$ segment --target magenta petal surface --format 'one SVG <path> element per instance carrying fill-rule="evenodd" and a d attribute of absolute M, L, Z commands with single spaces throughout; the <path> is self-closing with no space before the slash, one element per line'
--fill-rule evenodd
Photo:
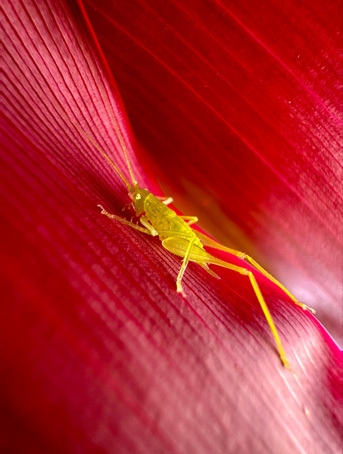
<path fill-rule="evenodd" d="M 96 205 L 100 203 L 118 215 L 128 199 L 123 184 L 85 134 L 101 145 L 126 176 L 126 168 L 111 112 L 117 120 L 137 178 L 152 190 L 157 190 L 154 182 L 136 159 L 137 137 L 142 140 L 142 130 L 131 134 L 119 94 L 103 67 L 94 38 L 88 31 L 80 10 L 69 2 L 5 1 L 3 9 L 2 27 L 5 67 L 0 159 L 1 225 L 1 307 L 0 330 L 1 416 L 0 451 L 8 453 L 219 453 L 238 452 L 295 453 L 338 452 L 342 441 L 342 354 L 335 343 L 312 315 L 292 305 L 284 294 L 257 272 L 257 277 L 281 335 L 293 372 L 281 366 L 271 335 L 249 283 L 243 276 L 219 270 L 222 280 L 216 280 L 194 264 L 187 269 L 184 283 L 187 299 L 175 293 L 175 279 L 181 261 L 163 250 L 158 240 L 133 231 L 102 216 Z M 173 159 L 170 171 L 178 175 Z M 173 104 L 172 91 L 165 102 Z M 178 129 L 171 122 L 173 134 Z"/>

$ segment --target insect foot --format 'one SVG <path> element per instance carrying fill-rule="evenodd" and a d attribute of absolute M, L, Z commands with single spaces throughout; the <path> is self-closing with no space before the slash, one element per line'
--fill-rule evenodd
<path fill-rule="evenodd" d="M 181 282 L 177 282 L 177 293 L 179 293 L 184 297 L 186 297 L 186 295 L 183 289 Z"/>
<path fill-rule="evenodd" d="M 101 210 L 101 214 L 107 214 L 107 212 L 103 207 L 102 205 L 98 204 L 97 207 L 99 207 Z"/>

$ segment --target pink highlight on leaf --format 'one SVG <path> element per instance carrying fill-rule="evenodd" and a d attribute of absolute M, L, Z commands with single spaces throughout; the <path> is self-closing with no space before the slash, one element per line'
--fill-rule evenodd
<path fill-rule="evenodd" d="M 270 250 L 270 271 L 278 270 L 280 280 L 317 300 L 317 294 L 326 295 L 334 309 L 338 254 L 329 256 L 337 245 L 339 195 L 335 181 L 337 177 L 337 48 L 335 1 L 331 11 L 322 10 L 320 2 L 299 5 L 266 3 L 259 14 L 240 1 L 228 9 L 218 2 L 156 3 L 102 3 L 102 10 L 85 3 L 96 34 L 91 34 L 79 8 L 66 2 L 17 1 L 4 3 L 2 24 L 4 47 L 4 96 L 0 151 L 2 316 L 0 321 L 1 407 L 0 447 L 3 452 L 127 452 L 131 453 L 174 452 L 220 453 L 233 452 L 337 452 L 342 442 L 342 352 L 314 316 L 295 307 L 281 291 L 256 272 L 296 376 L 281 366 L 266 322 L 247 278 L 216 268 L 222 279 L 218 282 L 193 263 L 188 267 L 184 282 L 187 300 L 175 293 L 175 281 L 181 261 L 161 248 L 160 242 L 102 217 L 96 205 L 100 203 L 118 215 L 129 198 L 121 181 L 83 132 L 95 139 L 127 177 L 127 169 L 104 94 L 108 95 L 138 180 L 154 192 L 158 190 L 151 174 L 180 190 L 180 208 L 192 193 L 197 196 L 185 214 L 197 214 L 202 207 L 214 209 L 203 225 L 217 224 L 212 233 L 229 243 L 226 227 L 230 224 L 239 248 L 248 246 L 267 257 Z M 105 56 L 118 84 L 123 103 L 102 60 Z M 307 41 L 315 29 L 316 55 Z M 133 124 L 133 133 L 129 128 L 124 105 Z M 153 173 L 142 167 L 153 161 Z M 328 65 L 324 76 L 320 70 L 324 61 Z M 295 272 L 282 279 L 285 269 Z"/>

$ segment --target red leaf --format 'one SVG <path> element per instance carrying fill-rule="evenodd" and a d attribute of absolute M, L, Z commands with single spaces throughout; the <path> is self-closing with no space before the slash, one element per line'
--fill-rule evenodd
<path fill-rule="evenodd" d="M 2 452 L 126 452 L 133 453 L 172 452 L 335 452 L 340 444 L 342 354 L 314 317 L 291 304 L 285 294 L 256 272 L 296 376 L 281 366 L 267 324 L 246 277 L 219 270 L 223 280 L 217 281 L 194 263 L 188 267 L 184 281 L 186 300 L 175 292 L 175 280 L 181 261 L 163 250 L 158 241 L 101 216 L 97 203 L 118 214 L 127 200 L 125 187 L 92 143 L 95 139 L 127 176 L 124 159 L 111 114 L 112 108 L 130 155 L 136 178 L 154 192 L 157 188 L 135 160 L 136 143 L 129 132 L 119 95 L 103 69 L 97 48 L 78 9 L 60 2 L 5 2 L 3 24 L 5 51 L 4 115 L 1 124 L 1 231 L 2 313 L 0 330 Z M 174 140 L 179 143 L 193 121 L 208 146 L 211 136 L 204 132 L 207 115 L 199 109 L 199 120 L 194 114 L 195 103 L 180 102 L 191 123 L 178 122 L 173 109 L 175 90 L 165 91 L 166 105 L 171 105 L 171 135 L 164 136 L 152 121 L 151 113 L 162 99 L 162 80 L 145 112 L 138 98 L 134 118 L 135 134 L 142 140 L 144 120 L 152 151 L 159 140 L 168 142 L 168 163 L 177 183 L 176 158 L 170 155 Z M 222 174 L 214 155 L 206 161 L 210 176 Z M 191 149 L 188 157 L 180 155 L 186 171 L 196 162 Z M 179 64 L 188 66 L 187 56 L 179 54 Z M 123 31 L 125 14 L 115 16 Z M 113 35 L 124 57 L 126 46 Z M 139 93 L 150 87 L 139 78 Z M 129 59 L 128 78 L 137 64 Z M 205 164 L 204 143 L 198 170 Z M 189 15 L 174 16 L 175 26 Z M 224 24 L 215 8 L 218 29 Z M 142 4 L 147 19 L 153 12 Z M 145 31 L 155 33 L 147 21 Z M 128 96 L 130 83 L 123 92 Z M 215 137 L 224 137 L 214 130 Z M 156 110 L 166 115 L 166 109 Z"/>
<path fill-rule="evenodd" d="M 342 197 L 341 126 L 339 118 L 341 107 L 341 80 L 342 2 L 294 2 L 264 1 L 252 9 L 251 1 L 223 2 L 168 2 L 136 0 L 128 5 L 124 2 L 95 2 L 87 0 L 85 4 L 98 38 L 118 84 L 137 137 L 152 157 L 158 177 L 166 191 L 173 195 L 182 211 L 199 216 L 201 225 L 224 243 L 247 252 L 269 269 L 303 302 L 316 308 L 318 317 L 338 342 L 343 346 L 342 293 L 343 246 L 342 241 Z"/>

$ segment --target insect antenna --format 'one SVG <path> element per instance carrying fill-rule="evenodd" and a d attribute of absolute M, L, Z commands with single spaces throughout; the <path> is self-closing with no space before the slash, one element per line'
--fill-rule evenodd
<path fill-rule="evenodd" d="M 70 120 L 80 133 L 88 139 L 99 152 L 107 161 L 110 165 L 115 171 L 128 189 L 131 190 L 132 186 L 120 170 L 113 161 L 107 154 L 93 138 L 85 131 L 80 126 L 70 119 Z M 126 148 L 124 148 L 123 151 L 125 155 L 125 160 L 128 164 L 130 162 L 127 158 L 127 151 L 125 152 Z M 120 142 L 124 140 L 120 134 L 119 136 L 117 136 Z M 132 176 L 132 171 L 130 171 L 131 167 L 131 166 L 127 165 L 130 173 L 131 178 Z M 136 183 L 133 179 L 133 185 Z M 117 129 L 119 130 L 118 126 L 117 124 Z M 117 130 L 116 133 L 117 135 Z"/>
<path fill-rule="evenodd" d="M 119 128 L 119 125 L 114 115 L 113 109 L 111 106 L 109 98 L 107 92 L 105 92 L 104 88 L 99 85 L 99 89 L 102 99 L 105 104 L 107 112 L 111 119 L 113 127 L 114 127 L 115 133 L 118 139 L 123 152 L 126 164 L 128 169 L 132 184 L 134 187 L 137 183 L 137 182 L 134 176 L 127 148 L 125 144 L 123 136 Z M 102 152 L 101 154 L 106 158 L 109 163 L 113 166 L 113 164 L 110 159 Z M 119 175 L 120 173 L 118 171 L 120 169 L 116 169 Z"/>
<path fill-rule="evenodd" d="M 63 117 L 73 124 L 78 131 L 93 145 L 106 160 L 117 174 L 125 185 L 129 190 L 138 183 L 137 182 L 134 176 L 127 148 L 125 144 L 123 136 L 119 129 L 119 125 L 115 117 L 107 94 L 104 93 L 104 89 L 98 85 L 100 92 L 100 96 L 106 107 L 106 110 L 109 115 L 111 119 L 112 126 L 114 126 L 115 134 L 119 142 L 121 148 L 123 152 L 125 161 L 132 183 L 128 181 L 122 172 L 99 144 L 95 140 L 92 136 L 88 134 L 85 130 L 74 121 L 70 117 L 65 111 L 58 109 Z"/>

